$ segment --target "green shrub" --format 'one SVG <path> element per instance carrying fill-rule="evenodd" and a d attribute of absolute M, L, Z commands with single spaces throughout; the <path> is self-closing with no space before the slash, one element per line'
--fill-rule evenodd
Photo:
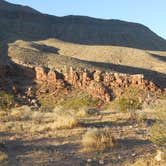
<path fill-rule="evenodd" d="M 46 100 L 42 99 L 44 100 L 40 100 L 41 111 L 45 112 L 49 112 L 53 110 L 52 109 L 56 106 L 52 103 L 51 102 L 51 101 Z"/>
<path fill-rule="evenodd" d="M 117 100 L 117 104 L 116 104 L 118 109 L 121 111 L 127 112 L 125 111 L 130 111 L 138 109 L 141 109 L 142 105 L 139 101 L 138 99 L 135 99 L 122 97 Z"/>
<path fill-rule="evenodd" d="M 98 99 L 95 99 L 86 94 L 82 93 L 78 93 L 78 94 L 69 98 L 68 98 L 60 103 L 59 103 L 63 108 L 67 109 L 71 109 L 78 110 L 82 107 L 96 107 L 98 104 Z"/>
<path fill-rule="evenodd" d="M 0 91 L 0 110 L 7 110 L 11 108 L 13 105 L 14 107 L 15 99 L 14 101 L 14 96 L 3 91 Z"/>

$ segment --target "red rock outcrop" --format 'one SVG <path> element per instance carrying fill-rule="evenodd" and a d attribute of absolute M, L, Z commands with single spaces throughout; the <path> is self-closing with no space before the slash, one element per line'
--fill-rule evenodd
<path fill-rule="evenodd" d="M 45 68 L 39 67 L 35 67 L 36 77 L 37 80 L 42 81 L 47 81 L 47 73 Z"/>
<path fill-rule="evenodd" d="M 130 86 L 137 86 L 140 88 L 153 92 L 161 92 L 162 90 L 160 89 L 152 82 L 145 80 L 143 75 L 139 74 L 133 75 L 121 74 L 117 73 L 105 72 L 97 71 L 91 72 L 87 70 L 81 71 L 77 71 L 72 68 L 71 66 L 69 70 L 62 71 L 58 70 L 52 71 L 47 71 L 44 69 L 40 67 L 36 67 L 35 69 L 36 73 L 36 80 L 40 81 L 54 84 L 54 85 L 51 86 L 55 86 L 58 88 L 57 86 L 59 82 L 60 81 L 61 81 L 60 85 L 64 87 L 66 86 L 65 82 L 66 82 L 72 86 L 78 88 L 94 97 L 98 98 L 105 102 L 109 102 L 112 98 L 112 91 L 115 96 L 119 96 L 120 95 L 124 92 L 125 88 L 127 88 Z M 58 75 L 63 75 L 63 79 L 58 77 L 60 76 Z"/>

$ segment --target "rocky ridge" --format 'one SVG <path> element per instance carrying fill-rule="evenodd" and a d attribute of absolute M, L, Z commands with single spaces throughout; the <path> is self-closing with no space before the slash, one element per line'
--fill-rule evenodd
<path fill-rule="evenodd" d="M 129 87 L 132 86 L 138 87 L 146 91 L 158 93 L 165 93 L 166 89 L 161 89 L 156 86 L 153 82 L 145 80 L 143 75 L 139 74 L 135 75 L 131 75 L 114 73 L 101 71 L 97 70 L 95 71 L 81 70 L 83 71 L 73 69 L 71 66 L 70 69 L 59 70 L 57 69 L 53 70 L 49 70 L 45 68 L 39 67 L 35 67 L 36 79 L 39 84 L 46 83 L 47 83 L 49 88 L 53 86 L 49 86 L 53 84 L 56 86 L 59 85 L 63 87 L 68 87 L 70 86 L 78 88 L 85 92 L 89 94 L 93 97 L 98 98 L 104 102 L 110 102 L 115 96 L 119 96 L 123 94 L 124 90 Z M 60 84 L 56 83 L 60 82 Z"/>

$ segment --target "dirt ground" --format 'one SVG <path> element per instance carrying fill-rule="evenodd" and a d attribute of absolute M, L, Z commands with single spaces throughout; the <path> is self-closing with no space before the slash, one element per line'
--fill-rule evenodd
<path fill-rule="evenodd" d="M 50 121 L 54 118 L 53 114 L 50 120 L 48 117 L 47 121 L 43 119 L 39 122 L 35 119 L 22 119 L 16 118 L 16 119 L 4 117 L 1 121 L 1 127 L 0 138 L 1 142 L 0 147 L 0 151 L 4 152 L 8 156 L 8 160 L 1 161 L 1 165 L 22 166 L 27 166 L 31 165 L 38 166 L 66 166 L 103 165 L 111 166 L 118 165 L 129 165 L 133 163 L 138 159 L 147 157 L 152 158 L 155 156 L 157 148 L 148 140 L 149 136 L 148 131 L 153 121 L 151 118 L 147 119 L 143 122 L 141 124 L 136 122 L 129 119 L 127 114 L 125 113 L 114 112 L 109 110 L 105 110 L 96 115 L 86 116 L 79 118 L 80 122 L 78 126 L 71 129 L 62 129 L 44 128 L 40 129 L 41 127 L 46 126 L 47 122 L 50 126 L 51 125 Z M 104 127 L 107 126 L 112 134 L 113 134 L 117 141 L 117 146 L 113 148 L 102 151 L 87 152 L 83 149 L 81 141 L 83 136 L 88 128 L 102 128 Z M 159 161 L 156 165 L 163 165 Z"/>

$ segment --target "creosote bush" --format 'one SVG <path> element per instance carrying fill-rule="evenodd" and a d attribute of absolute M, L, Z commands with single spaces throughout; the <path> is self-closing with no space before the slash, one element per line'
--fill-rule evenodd
<path fill-rule="evenodd" d="M 105 127 L 106 128 L 89 128 L 85 134 L 83 135 L 82 142 L 83 147 L 85 151 L 103 151 L 107 149 L 113 148 L 116 144 L 116 141 L 109 128 Z"/>

